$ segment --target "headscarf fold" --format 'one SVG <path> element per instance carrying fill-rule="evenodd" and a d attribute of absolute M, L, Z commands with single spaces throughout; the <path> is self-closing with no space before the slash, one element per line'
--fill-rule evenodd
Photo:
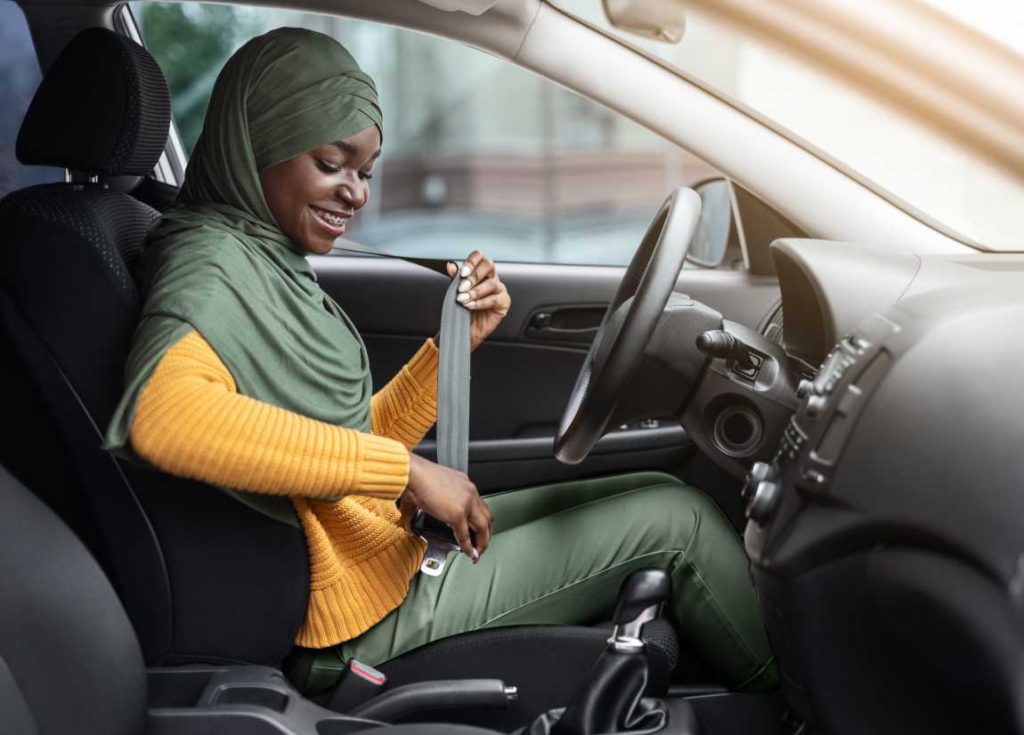
<path fill-rule="evenodd" d="M 263 196 L 258 172 L 316 147 L 348 137 L 382 121 L 375 86 L 345 49 L 330 36 L 303 29 L 281 28 L 249 41 L 230 58 L 215 83 L 201 136 L 189 162 L 182 191 L 146 239 L 140 275 L 146 296 L 126 368 L 124 394 L 107 431 L 104 448 L 137 460 L 130 448 L 128 434 L 138 396 L 162 355 L 192 328 L 199 332 L 229 369 L 240 393 L 331 424 L 368 431 L 371 382 L 366 351 L 356 331 L 340 307 L 321 290 L 309 263 L 279 228 Z"/>

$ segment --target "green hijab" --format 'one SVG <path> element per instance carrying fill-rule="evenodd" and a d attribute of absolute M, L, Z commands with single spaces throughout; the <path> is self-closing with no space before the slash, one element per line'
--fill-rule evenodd
<path fill-rule="evenodd" d="M 303 29 L 282 28 L 249 41 L 230 58 L 215 83 L 200 139 L 190 160 L 179 198 L 148 236 L 143 254 L 142 275 L 146 296 L 126 367 L 124 395 L 107 430 L 104 447 L 120 456 L 139 460 L 130 449 L 128 433 L 138 396 L 163 354 L 190 330 L 198 330 L 228 368 L 240 393 L 331 424 L 369 431 L 371 382 L 366 351 L 355 329 L 338 305 L 320 289 L 309 263 L 280 230 L 264 198 L 258 172 L 311 149 L 382 124 L 375 86 L 348 52 L 330 36 Z"/>

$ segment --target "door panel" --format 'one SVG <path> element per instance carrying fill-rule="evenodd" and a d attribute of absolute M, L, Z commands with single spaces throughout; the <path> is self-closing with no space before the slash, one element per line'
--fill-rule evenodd
<path fill-rule="evenodd" d="M 513 298 L 512 310 L 495 333 L 472 356 L 470 473 L 483 492 L 576 477 L 655 468 L 682 476 L 693 451 L 683 431 L 669 421 L 654 430 L 631 429 L 607 437 L 583 464 L 569 468 L 556 462 L 552 454 L 552 437 L 593 335 L 593 325 L 612 296 L 625 269 L 616 267 L 515 264 L 499 264 L 499 271 Z M 340 303 L 360 330 L 369 351 L 375 387 L 384 384 L 426 339 L 436 333 L 447 278 L 400 260 L 370 257 L 330 256 L 310 258 L 323 288 Z M 684 269 L 676 289 L 720 310 L 729 319 L 756 326 L 779 297 L 775 279 L 749 276 L 740 272 Z M 430 457 L 434 449 L 429 437 L 416 451 Z"/>
<path fill-rule="evenodd" d="M 680 474 L 695 449 L 680 426 L 672 420 L 656 428 L 633 428 L 615 431 L 602 438 L 594 448 L 583 465 L 579 467 L 564 465 L 553 457 L 551 432 L 541 436 L 491 440 L 471 440 L 469 448 L 470 475 L 483 493 L 581 477 L 632 471 L 657 469 L 674 474 Z M 427 439 L 417 448 L 417 452 L 430 459 L 436 459 L 436 445 L 432 439 Z"/>

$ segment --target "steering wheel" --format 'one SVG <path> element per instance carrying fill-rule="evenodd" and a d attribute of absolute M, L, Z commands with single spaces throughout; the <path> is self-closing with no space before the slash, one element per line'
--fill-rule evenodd
<path fill-rule="evenodd" d="M 640 363 L 646 346 L 671 295 L 699 220 L 701 205 L 700 195 L 691 188 L 679 187 L 666 198 L 644 236 L 604 316 L 572 390 L 555 439 L 555 457 L 565 464 L 576 464 L 584 459 L 604 432 L 615 410 L 619 396 Z"/>

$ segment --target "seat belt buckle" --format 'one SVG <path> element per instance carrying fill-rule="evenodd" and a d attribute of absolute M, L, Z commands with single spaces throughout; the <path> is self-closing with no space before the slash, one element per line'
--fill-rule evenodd
<path fill-rule="evenodd" d="M 337 712 L 347 712 L 363 704 L 385 691 L 388 677 L 382 672 L 356 659 L 350 659 L 331 697 L 329 708 Z"/>
<path fill-rule="evenodd" d="M 427 548 L 419 571 L 429 576 L 440 576 L 444 569 L 449 554 L 461 550 L 455 539 L 454 533 L 450 527 L 421 510 L 417 510 L 411 522 L 411 531 L 427 543 Z"/>

